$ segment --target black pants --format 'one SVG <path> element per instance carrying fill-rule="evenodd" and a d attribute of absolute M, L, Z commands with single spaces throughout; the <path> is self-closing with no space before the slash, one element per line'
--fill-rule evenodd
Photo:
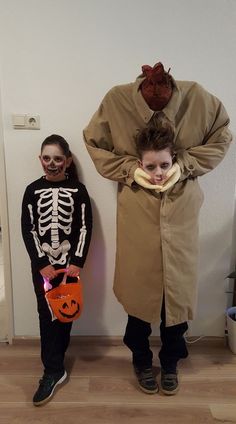
<path fill-rule="evenodd" d="M 160 333 L 162 344 L 161 348 L 159 352 L 159 357 L 161 366 L 166 372 L 171 373 L 176 371 L 178 361 L 182 358 L 186 358 L 188 355 L 184 334 L 188 328 L 187 321 L 180 324 L 169 327 L 165 327 L 165 309 L 163 304 L 161 314 L 161 318 Z M 151 367 L 152 365 L 153 354 L 150 348 L 149 341 L 149 337 L 152 331 L 151 324 L 132 316 L 128 315 L 128 322 L 126 328 L 125 335 L 123 340 L 125 344 L 132 352 L 133 365 L 141 368 L 144 367 Z"/>
<path fill-rule="evenodd" d="M 45 298 L 44 285 L 43 287 L 44 282 L 40 273 L 33 273 L 33 279 L 34 287 L 37 299 L 37 304 L 39 317 L 41 344 L 41 359 L 44 366 L 44 372 L 47 374 L 53 374 L 65 371 L 64 370 L 64 361 L 65 353 L 69 345 L 72 323 L 63 323 L 56 319 L 57 320 L 52 321 L 52 317 Z M 62 277 L 60 276 L 50 282 L 55 288 L 61 281 Z"/>

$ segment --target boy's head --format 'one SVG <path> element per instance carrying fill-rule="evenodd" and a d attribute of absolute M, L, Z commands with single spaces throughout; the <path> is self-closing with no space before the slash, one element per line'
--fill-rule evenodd
<path fill-rule="evenodd" d="M 174 132 L 172 126 L 166 122 L 159 122 L 156 127 L 150 126 L 140 131 L 139 132 L 136 137 L 136 145 L 139 158 L 140 167 L 151 177 L 150 183 L 161 185 L 167 180 L 166 174 L 172 166 L 175 153 L 174 150 Z"/>

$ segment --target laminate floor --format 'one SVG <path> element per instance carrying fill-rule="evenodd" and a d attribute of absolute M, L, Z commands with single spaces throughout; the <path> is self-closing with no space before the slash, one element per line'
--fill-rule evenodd
<path fill-rule="evenodd" d="M 236 355 L 232 354 L 221 339 L 204 341 L 189 346 L 190 356 L 181 363 L 179 368 L 180 390 L 175 396 L 168 397 L 160 393 L 153 395 L 147 395 L 139 391 L 133 371 L 128 350 L 120 343 L 101 343 L 98 336 L 95 342 L 85 338 L 79 340 L 73 337 L 67 354 L 66 365 L 69 375 L 69 381 L 56 392 L 50 403 L 40 407 L 33 407 L 32 402 L 32 397 L 42 372 L 38 342 L 32 341 L 18 342 L 12 345 L 0 344 L 0 424 L 86 424 L 189 424 L 236 423 Z M 159 379 L 159 366 L 157 358 L 158 346 L 154 346 L 153 350 L 156 358 L 154 365 Z"/>

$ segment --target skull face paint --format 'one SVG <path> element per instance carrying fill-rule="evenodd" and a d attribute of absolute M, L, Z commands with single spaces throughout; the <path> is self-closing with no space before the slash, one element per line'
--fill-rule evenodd
<path fill-rule="evenodd" d="M 48 145 L 44 147 L 42 153 L 40 157 L 41 164 L 46 175 L 46 179 L 50 181 L 59 181 L 65 179 L 65 175 L 66 169 L 71 163 L 71 158 L 66 158 L 61 149 L 58 145 Z"/>

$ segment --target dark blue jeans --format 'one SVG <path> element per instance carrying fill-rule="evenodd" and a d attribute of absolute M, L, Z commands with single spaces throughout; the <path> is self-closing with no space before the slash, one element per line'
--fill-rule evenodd
<path fill-rule="evenodd" d="M 184 338 L 184 334 L 188 328 L 187 321 L 180 324 L 169 327 L 165 327 L 165 309 L 163 304 L 161 314 L 160 334 L 162 345 L 159 354 L 160 363 L 162 368 L 169 373 L 176 372 L 177 364 L 180 359 L 188 357 L 188 352 Z M 151 324 L 132 316 L 128 315 L 128 320 L 125 333 L 123 340 L 125 344 L 132 352 L 133 365 L 140 368 L 148 367 L 152 366 L 153 353 L 150 348 L 149 337 L 152 331 Z"/>

